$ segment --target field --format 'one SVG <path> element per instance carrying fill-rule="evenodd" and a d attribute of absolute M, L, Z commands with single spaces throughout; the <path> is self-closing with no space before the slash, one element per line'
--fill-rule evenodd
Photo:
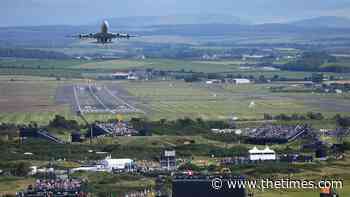
<path fill-rule="evenodd" d="M 350 169 L 350 162 L 348 158 L 341 161 L 333 161 L 325 163 L 320 163 L 309 166 L 308 167 L 301 165 L 299 169 L 302 169 L 302 173 L 290 175 L 289 178 L 295 180 L 301 179 L 304 180 L 314 180 L 318 181 L 325 178 L 329 180 L 343 180 L 343 188 L 337 190 L 339 196 L 348 196 L 350 193 L 350 186 L 349 188 L 350 180 L 350 174 L 348 173 Z M 279 190 L 256 193 L 256 197 L 273 197 L 277 196 L 288 197 L 319 197 L 319 190 L 306 189 L 302 190 L 284 190 Z M 279 175 L 282 176 L 284 175 Z"/>
<path fill-rule="evenodd" d="M 152 68 L 161 70 L 174 71 L 178 71 L 182 70 L 189 71 L 210 73 L 217 72 L 230 72 L 238 69 L 239 65 L 242 62 L 236 61 L 217 62 L 203 61 L 186 61 L 178 60 L 156 59 L 150 60 L 114 60 L 99 62 L 88 63 L 75 66 L 76 68 L 93 69 L 98 69 L 96 68 L 105 69 L 119 69 L 142 68 Z"/>
<path fill-rule="evenodd" d="M 56 89 L 60 82 L 57 82 L 52 79 L 47 78 L 43 78 L 23 77 L 18 76 L 16 77 L 0 77 L 0 122 L 6 122 L 27 123 L 31 121 L 46 122 L 46 120 L 50 114 L 57 113 L 65 113 L 67 110 L 67 106 L 55 104 L 54 98 Z"/>
<path fill-rule="evenodd" d="M 281 77 L 291 78 L 303 80 L 306 77 L 310 77 L 311 73 L 306 72 L 274 71 L 267 70 L 260 68 L 242 69 L 241 66 L 247 63 L 257 63 L 247 60 L 248 61 L 234 60 L 226 60 L 222 61 L 218 60 L 212 61 L 186 60 L 160 59 L 132 60 L 127 60 L 123 59 L 119 60 L 90 60 L 50 60 L 28 59 L 16 59 L 6 58 L 4 59 L 0 59 L 0 75 L 18 75 L 35 76 L 50 77 L 73 78 L 83 78 L 86 76 L 95 76 L 101 73 L 111 73 L 116 71 L 134 69 L 141 69 L 152 68 L 157 70 L 170 71 L 178 71 L 212 73 L 230 73 L 235 75 L 240 74 L 246 77 L 251 76 L 258 77 L 262 75 L 266 77 L 271 78 L 277 75 Z M 325 77 L 332 76 L 344 79 L 350 79 L 350 75 L 346 73 L 324 73 Z"/>
<path fill-rule="evenodd" d="M 97 83 L 98 87 L 108 87 L 112 94 L 118 96 L 117 100 L 106 91 L 97 91 L 96 93 L 111 110 L 115 108 L 119 98 L 145 113 L 132 113 L 124 116 L 128 118 L 135 116 L 145 116 L 150 119 L 155 120 L 164 118 L 169 119 L 175 119 L 183 117 L 210 119 L 227 119 L 233 115 L 243 119 L 259 119 L 263 118 L 264 113 L 277 114 L 283 113 L 290 114 L 294 113 L 321 112 L 326 116 L 331 117 L 338 113 L 343 114 L 350 114 L 350 103 L 348 94 L 339 95 L 333 94 L 289 93 L 271 93 L 268 88 L 279 84 L 223 85 L 207 85 L 203 83 L 187 83 L 180 81 L 148 81 L 132 82 L 126 81 L 122 82 L 104 81 Z M 62 91 L 62 88 L 80 84 L 84 86 L 85 82 L 81 80 L 57 80 L 53 78 L 14 76 L 1 76 L 0 81 L 0 122 L 27 123 L 33 121 L 43 124 L 49 122 L 56 113 L 82 122 L 75 114 L 73 109 L 75 104 L 73 91 Z M 100 112 L 86 115 L 89 120 L 102 120 L 116 117 L 111 112 Z M 81 90 L 78 96 L 80 100 L 88 102 L 89 98 L 99 106 L 98 100 Z M 72 99 L 58 99 L 63 95 Z"/>
<path fill-rule="evenodd" d="M 14 177 L 0 177 L 0 196 L 7 194 L 12 194 L 16 193 L 13 191 L 18 191 L 26 188 L 29 184 L 33 184 L 35 181 L 35 180 L 31 178 L 25 179 Z"/>
<path fill-rule="evenodd" d="M 0 68 L 8 67 L 19 68 L 43 68 L 43 69 L 47 68 L 52 69 L 67 68 L 74 67 L 74 66 L 86 63 L 88 61 L 80 60 L 69 60 L 71 59 L 66 60 L 62 60 L 44 59 L 22 59 L 20 58 L 16 59 L 10 58 L 0 59 Z"/>
<path fill-rule="evenodd" d="M 175 81 L 169 82 L 158 81 L 160 82 L 127 82 L 119 84 L 136 98 L 137 105 L 142 106 L 151 115 L 147 117 L 158 119 L 163 118 L 174 119 L 180 117 L 200 117 L 206 119 L 227 119 L 233 115 L 243 119 L 261 119 L 264 113 L 278 114 L 283 113 L 289 114 L 296 113 L 306 113 L 310 111 L 321 112 L 331 116 L 337 113 L 350 113 L 350 109 L 346 106 L 350 104 L 347 100 L 348 96 L 327 95 L 305 94 L 279 93 L 271 93 L 268 88 L 274 85 L 242 85 L 238 86 L 232 85 L 205 85 L 202 83 L 187 83 Z"/>
<path fill-rule="evenodd" d="M 56 114 L 62 115 L 69 119 L 74 119 L 82 123 L 84 122 L 77 117 L 72 109 L 71 103 L 67 102 L 58 101 L 56 97 L 59 87 L 71 86 L 76 83 L 80 83 L 79 80 L 75 81 L 74 80 L 58 81 L 52 78 L 27 77 L 21 76 L 12 77 L 4 76 L 0 76 L 0 122 L 23 124 L 27 124 L 33 121 L 39 124 L 46 124 L 53 119 Z M 92 114 L 87 116 L 88 121 L 99 120 L 106 120 L 115 117 L 113 114 L 100 113 L 98 114 Z"/>

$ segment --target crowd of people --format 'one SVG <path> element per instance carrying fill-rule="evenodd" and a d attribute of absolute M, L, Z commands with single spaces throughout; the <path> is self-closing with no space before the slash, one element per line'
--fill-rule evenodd
<path fill-rule="evenodd" d="M 288 140 L 296 136 L 305 131 L 307 131 L 308 127 L 303 125 L 291 126 L 283 126 L 269 125 L 265 125 L 265 126 L 249 130 L 247 133 L 248 137 L 253 138 L 260 138 L 267 139 L 265 138 L 278 139 L 283 139 Z"/>
<path fill-rule="evenodd" d="M 135 129 L 131 128 L 129 124 L 125 122 L 115 122 L 113 123 L 102 123 L 98 124 L 98 126 L 108 131 L 114 136 L 130 136 L 137 135 L 138 133 Z"/>
<path fill-rule="evenodd" d="M 152 193 L 151 190 L 148 190 L 146 189 L 142 191 L 129 192 L 124 194 L 123 196 L 126 197 L 146 197 L 150 195 Z"/>
<path fill-rule="evenodd" d="M 82 182 L 78 180 L 70 179 L 65 180 L 57 179 L 47 180 L 43 180 L 37 179 L 34 185 L 29 185 L 26 191 L 24 192 L 18 192 L 16 196 L 18 197 L 37 196 L 49 197 L 60 196 L 85 197 L 88 194 L 82 191 Z"/>

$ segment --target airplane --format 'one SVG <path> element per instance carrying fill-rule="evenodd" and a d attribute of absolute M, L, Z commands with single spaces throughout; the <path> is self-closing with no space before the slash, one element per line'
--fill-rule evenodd
<path fill-rule="evenodd" d="M 99 43 L 104 44 L 108 43 L 112 43 L 112 40 L 115 39 L 129 39 L 132 37 L 136 37 L 136 36 L 125 33 L 115 33 L 109 32 L 109 25 L 108 21 L 103 21 L 102 25 L 101 26 L 101 31 L 97 33 L 81 34 L 78 35 L 73 37 L 77 37 L 82 40 L 87 39 L 96 39 L 98 44 Z"/>

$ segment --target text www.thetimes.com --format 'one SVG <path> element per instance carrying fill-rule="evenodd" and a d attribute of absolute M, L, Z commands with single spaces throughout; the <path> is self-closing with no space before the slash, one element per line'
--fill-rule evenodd
<path fill-rule="evenodd" d="M 220 190 L 224 188 L 233 189 L 257 189 L 261 190 L 274 189 L 322 189 L 327 188 L 342 189 L 344 185 L 342 180 L 323 180 L 319 181 L 309 180 L 298 180 L 284 179 L 272 180 L 268 179 L 252 180 L 231 180 L 216 178 L 211 180 L 212 188 L 216 190 Z"/>

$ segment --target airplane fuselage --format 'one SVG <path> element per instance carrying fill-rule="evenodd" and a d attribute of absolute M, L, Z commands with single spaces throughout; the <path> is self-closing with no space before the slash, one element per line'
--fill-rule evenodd
<path fill-rule="evenodd" d="M 102 25 L 101 26 L 101 33 L 108 34 L 109 30 L 109 25 L 108 21 L 103 21 Z"/>
<path fill-rule="evenodd" d="M 109 32 L 109 25 L 107 21 L 103 21 L 102 25 L 101 26 L 100 32 L 96 33 L 85 34 L 81 34 L 78 36 L 82 39 L 96 39 L 98 43 L 106 44 L 107 43 L 111 43 L 113 39 L 120 39 L 124 38 L 128 39 L 133 36 L 128 35 L 130 34 L 122 33 L 113 33 Z"/>

